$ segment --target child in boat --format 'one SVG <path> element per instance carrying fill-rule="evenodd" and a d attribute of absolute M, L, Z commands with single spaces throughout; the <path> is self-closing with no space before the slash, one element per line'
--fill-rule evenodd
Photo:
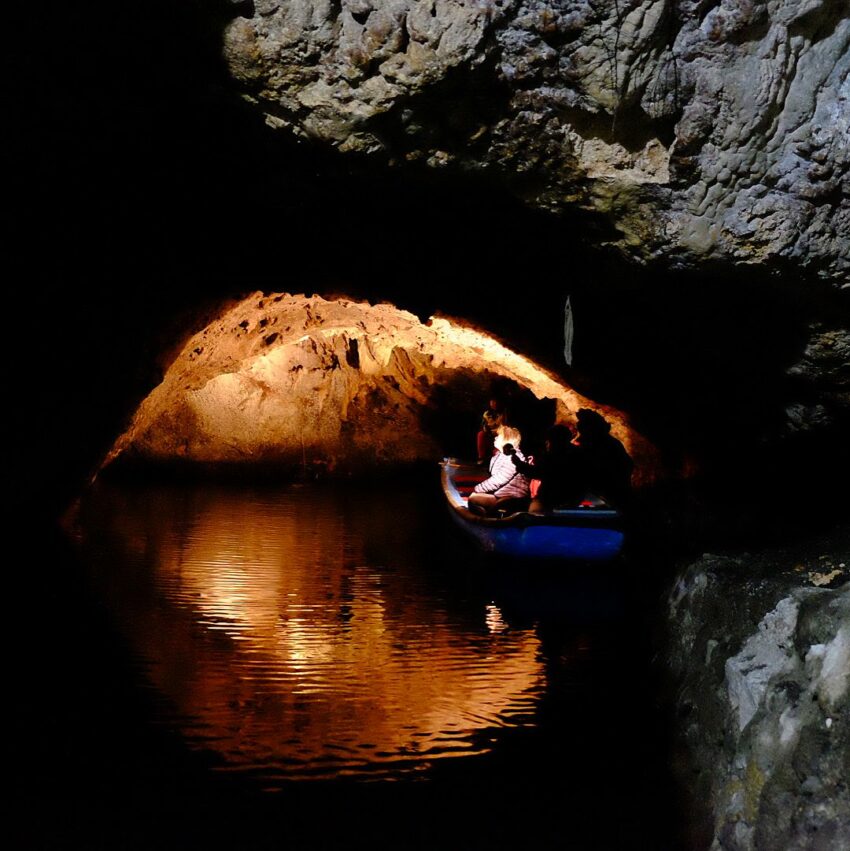
<path fill-rule="evenodd" d="M 526 460 L 520 450 L 521 436 L 518 430 L 509 426 L 501 425 L 496 431 L 494 442 L 495 452 L 490 460 L 489 471 L 490 477 L 476 485 L 468 500 L 468 508 L 477 513 L 494 514 L 500 510 L 510 512 L 523 510 L 527 507 L 530 494 L 528 478 L 516 468 L 511 459 L 517 454 L 522 462 Z"/>

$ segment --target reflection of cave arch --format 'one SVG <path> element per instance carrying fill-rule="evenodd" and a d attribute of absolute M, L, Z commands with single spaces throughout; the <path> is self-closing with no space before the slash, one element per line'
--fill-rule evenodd
<path fill-rule="evenodd" d="M 412 489 L 360 491 L 361 499 L 348 499 L 343 488 L 123 488 L 100 483 L 86 493 L 78 518 L 85 559 L 93 559 L 92 577 L 134 652 L 146 660 L 145 677 L 163 698 L 158 707 L 191 747 L 200 745 L 228 770 L 260 771 L 266 784 L 272 772 L 283 780 L 339 779 L 340 773 L 374 778 L 424 770 L 436 759 L 473 756 L 490 750 L 500 729 L 528 725 L 542 697 L 545 683 L 539 640 L 531 624 L 517 629 L 498 622 L 493 603 L 485 610 L 477 600 L 436 590 L 424 565 L 432 565 L 443 547 L 428 548 L 426 528 L 419 526 L 423 502 Z"/>
<path fill-rule="evenodd" d="M 257 293 L 228 308 L 220 317 L 186 342 L 157 388 L 143 401 L 128 429 L 115 443 L 106 461 L 183 462 L 210 468 L 256 466 L 302 472 L 329 471 L 350 472 L 433 460 L 445 454 L 472 455 L 478 418 L 495 388 L 513 404 L 516 425 L 538 435 L 552 420 L 570 420 L 579 407 L 599 408 L 540 367 L 481 331 L 439 316 L 424 324 L 413 315 L 387 304 L 373 305 L 340 299 Z M 642 469 L 650 469 L 651 447 L 630 429 L 619 412 L 601 408 Z"/>

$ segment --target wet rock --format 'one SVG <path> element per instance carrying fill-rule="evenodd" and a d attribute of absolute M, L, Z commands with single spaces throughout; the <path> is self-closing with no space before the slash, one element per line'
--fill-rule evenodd
<path fill-rule="evenodd" d="M 831 849 L 850 846 L 850 616 L 850 574 L 846 559 L 850 546 L 850 530 L 844 530 L 829 539 L 797 550 L 734 556 L 705 555 L 684 570 L 670 596 L 670 666 L 676 685 L 681 737 L 688 755 L 687 782 L 692 786 L 695 801 L 708 801 L 707 819 L 712 823 L 713 849 Z"/>

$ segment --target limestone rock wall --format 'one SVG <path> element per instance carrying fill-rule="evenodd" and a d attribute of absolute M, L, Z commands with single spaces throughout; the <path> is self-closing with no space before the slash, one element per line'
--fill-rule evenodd
<path fill-rule="evenodd" d="M 749 851 L 753 849 L 833 849 L 850 847 L 850 626 L 850 549 L 846 532 L 795 552 L 766 552 L 754 555 L 704 556 L 684 571 L 669 598 L 671 639 L 670 662 L 677 689 L 677 708 L 689 766 L 683 783 L 692 789 L 696 803 L 708 807 L 713 851 Z"/>
<path fill-rule="evenodd" d="M 338 148 L 386 158 L 390 163 L 421 162 L 433 167 L 491 172 L 536 206 L 555 211 L 578 208 L 601 215 L 611 228 L 598 228 L 596 239 L 619 247 L 635 258 L 687 266 L 713 260 L 797 268 L 845 285 L 850 274 L 850 12 L 843 0 L 709 0 L 296 0 L 257 0 L 226 29 L 225 54 L 231 70 L 271 125 Z"/>
<path fill-rule="evenodd" d="M 433 463 L 447 453 L 445 439 L 465 433 L 461 457 L 473 457 L 476 432 L 494 380 L 511 382 L 537 400 L 550 399 L 555 417 L 568 422 L 580 407 L 599 408 L 637 463 L 636 485 L 653 477 L 657 457 L 652 445 L 629 427 L 622 413 L 592 403 L 543 369 L 485 333 L 438 316 L 425 324 L 412 314 L 389 305 L 298 295 L 257 293 L 222 309 L 217 319 L 184 342 L 161 382 L 142 402 L 129 425 L 110 450 L 105 466 L 119 459 L 260 468 L 266 466 L 317 474 L 361 472 L 425 461 Z"/>

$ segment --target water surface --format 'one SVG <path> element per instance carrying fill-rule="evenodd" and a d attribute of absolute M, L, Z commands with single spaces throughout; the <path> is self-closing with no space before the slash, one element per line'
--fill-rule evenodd
<path fill-rule="evenodd" d="M 533 628 L 511 629 L 494 601 L 469 600 L 444 574 L 446 569 L 462 569 L 421 524 L 415 494 L 301 487 L 259 490 L 215 488 L 150 488 L 127 490 L 105 487 L 87 495 L 75 529 L 91 573 L 142 660 L 148 680 L 171 707 L 162 722 L 178 725 L 187 739 L 220 755 L 222 767 L 274 781 L 342 776 L 391 777 L 428 768 L 434 760 L 480 753 L 488 749 L 499 729 L 531 724 L 546 683 L 539 639 Z"/>
<path fill-rule="evenodd" d="M 69 527 L 91 628 L 90 672 L 98 702 L 117 706 L 90 741 L 70 747 L 123 782 L 80 810 L 82 819 L 145 825 L 138 847 L 150 847 L 152 825 L 181 824 L 173 845 L 273 846 L 284 827 L 297 847 L 344 847 L 352 831 L 384 847 L 555 847 L 596 848 L 669 848 L 676 819 L 667 770 L 667 745 L 653 693 L 646 618 L 623 567 L 576 572 L 484 558 L 452 525 L 435 481 L 342 486 L 136 485 L 100 484 L 84 495 Z M 213 828 L 220 810 L 238 806 L 244 812 L 237 828 Z M 418 827 L 401 843 L 398 831 L 413 819 Z"/>

